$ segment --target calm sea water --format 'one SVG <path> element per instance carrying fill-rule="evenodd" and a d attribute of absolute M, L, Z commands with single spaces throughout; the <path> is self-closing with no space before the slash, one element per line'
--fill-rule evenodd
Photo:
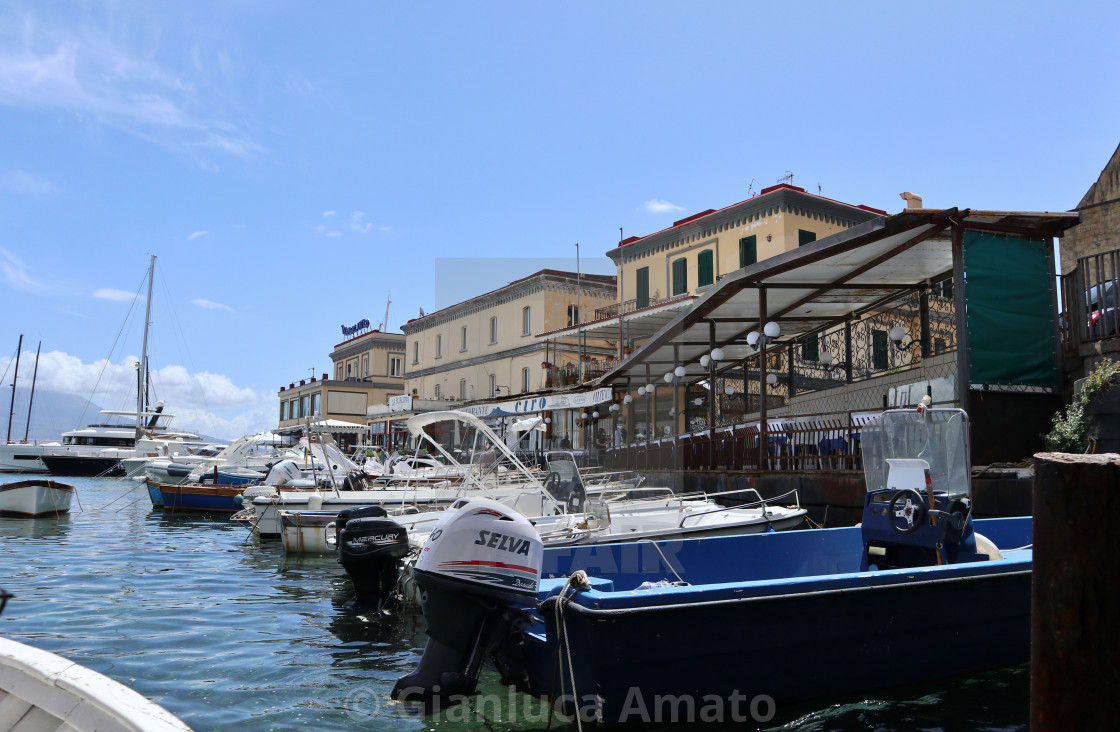
<path fill-rule="evenodd" d="M 483 676 L 484 701 L 427 718 L 386 700 L 395 680 L 415 667 L 426 639 L 420 614 L 373 615 L 354 607 L 349 580 L 333 558 L 287 558 L 280 543 L 257 543 L 226 520 L 153 511 L 142 484 L 101 479 L 67 479 L 79 492 L 69 517 L 36 520 L 0 518 L 0 586 L 16 595 L 0 618 L 0 635 L 63 655 L 127 685 L 171 711 L 196 730 L 374 729 L 458 731 L 462 730 L 543 729 L 549 725 L 546 708 L 530 699 L 509 695 L 492 674 Z M 1028 712 L 1028 671 L 1019 667 L 854 697 L 778 708 L 773 720 L 749 727 L 795 730 L 1025 729 Z M 740 731 L 744 725 L 715 725 Z"/>

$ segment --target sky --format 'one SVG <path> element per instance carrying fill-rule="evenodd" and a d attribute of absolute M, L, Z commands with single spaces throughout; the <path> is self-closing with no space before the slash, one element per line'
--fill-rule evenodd
<path fill-rule="evenodd" d="M 90 398 L 106 408 L 129 408 L 142 336 L 143 282 L 151 254 L 157 256 L 149 353 L 157 393 L 181 427 L 228 439 L 276 425 L 279 386 L 331 370 L 329 353 L 343 338 L 340 328 L 366 318 L 379 325 L 390 300 L 389 330 L 447 303 L 448 261 L 477 258 L 453 291 L 466 299 L 532 273 L 538 260 L 574 260 L 577 242 L 583 271 L 612 272 L 605 254 L 623 236 L 650 234 L 691 213 L 735 203 L 792 173 L 794 184 L 845 202 L 899 212 L 902 190 L 920 193 L 927 207 L 1064 211 L 1075 207 L 1120 142 L 1119 3 L 973 3 L 519 2 L 149 2 L 13 2 L 0 5 L 0 338 L 0 368 L 7 389 L 19 334 L 24 334 L 23 380 L 41 341 L 38 387 Z"/>

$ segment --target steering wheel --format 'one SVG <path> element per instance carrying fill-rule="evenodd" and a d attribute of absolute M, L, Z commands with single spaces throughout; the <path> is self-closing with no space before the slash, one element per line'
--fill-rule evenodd
<path fill-rule="evenodd" d="M 920 494 L 912 489 L 902 489 L 895 493 L 888 506 L 888 515 L 891 528 L 901 534 L 910 534 L 917 530 L 924 520 L 927 513 L 927 508 Z"/>

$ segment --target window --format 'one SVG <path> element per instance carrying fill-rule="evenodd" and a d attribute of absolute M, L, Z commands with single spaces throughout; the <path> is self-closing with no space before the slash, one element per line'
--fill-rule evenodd
<path fill-rule="evenodd" d="M 936 355 L 946 352 L 947 348 L 945 339 L 939 338 L 934 338 L 933 347 L 933 354 Z"/>
<path fill-rule="evenodd" d="M 530 390 L 530 370 L 527 368 L 523 368 L 521 374 L 521 393 L 528 393 Z"/>
<path fill-rule="evenodd" d="M 362 360 L 363 362 L 362 375 L 367 377 L 370 373 L 369 366 L 369 358 L 368 354 L 364 355 Z"/>
<path fill-rule="evenodd" d="M 758 262 L 756 236 L 752 235 L 739 240 L 739 264 L 740 268 L 748 266 Z"/>
<path fill-rule="evenodd" d="M 401 377 L 403 364 L 401 357 L 390 357 L 390 371 L 389 375 L 392 377 Z"/>
<path fill-rule="evenodd" d="M 465 379 L 461 379 L 459 383 L 459 399 L 466 399 L 467 392 L 466 383 Z"/>
<path fill-rule="evenodd" d="M 569 327 L 578 325 L 580 321 L 579 319 L 578 306 L 576 305 L 569 305 L 567 308 L 567 324 Z"/>
<path fill-rule="evenodd" d="M 436 384 L 434 388 L 434 396 L 436 399 L 440 399 L 441 393 L 441 388 L 440 384 Z"/>
<path fill-rule="evenodd" d="M 872 368 L 876 370 L 886 370 L 888 367 L 888 352 L 887 348 L 888 340 L 888 335 L 887 331 L 877 329 L 872 331 Z"/>
<path fill-rule="evenodd" d="M 688 292 L 687 279 L 687 263 L 684 258 L 680 258 L 672 262 L 672 279 L 671 294 L 675 296 Z"/>
<path fill-rule="evenodd" d="M 317 392 L 311 395 L 311 409 L 310 414 L 313 416 L 321 414 L 321 399 L 322 395 L 321 392 Z"/>
<path fill-rule="evenodd" d="M 286 421 L 288 418 L 288 403 L 285 399 L 280 402 L 280 421 Z"/>
<path fill-rule="evenodd" d="M 490 373 L 489 378 L 489 392 L 490 396 L 495 396 L 497 393 L 496 375 Z"/>
<path fill-rule="evenodd" d="M 299 411 L 299 400 L 300 399 L 296 398 L 289 401 L 289 419 L 297 419 L 302 416 Z"/>
<path fill-rule="evenodd" d="M 461 337 L 460 352 L 465 352 L 467 349 L 467 327 L 463 326 L 461 329 Z"/>
<path fill-rule="evenodd" d="M 347 364 L 346 367 L 346 377 L 348 381 L 351 378 L 352 374 L 352 364 Z"/>
<path fill-rule="evenodd" d="M 711 284 L 716 281 L 715 274 L 715 266 L 712 261 L 712 249 L 706 249 L 696 255 L 696 287 L 703 287 Z"/>
<path fill-rule="evenodd" d="M 649 304 L 649 267 L 644 267 L 636 270 L 636 299 L 635 308 L 646 308 Z"/>
<path fill-rule="evenodd" d="M 414 365 L 419 363 L 418 354 L 419 341 L 414 341 L 413 344 L 413 357 L 412 362 Z"/>
<path fill-rule="evenodd" d="M 819 344 L 820 342 L 818 333 L 805 337 L 802 343 L 802 361 L 819 361 Z"/>
<path fill-rule="evenodd" d="M 498 327 L 497 316 L 491 316 L 489 323 L 490 335 L 489 344 L 493 345 L 497 343 Z"/>
<path fill-rule="evenodd" d="M 522 311 L 522 335 L 531 335 L 531 311 L 530 307 L 524 307 Z"/>
<path fill-rule="evenodd" d="M 816 233 L 811 231 L 798 229 L 798 246 L 803 246 L 816 240 Z"/>
<path fill-rule="evenodd" d="M 435 358 L 442 358 L 442 335 L 436 335 L 436 347 Z"/>
<path fill-rule="evenodd" d="M 952 278 L 947 278 L 935 283 L 931 286 L 930 293 L 937 297 L 947 299 L 952 299 L 953 295 L 953 282 Z"/>

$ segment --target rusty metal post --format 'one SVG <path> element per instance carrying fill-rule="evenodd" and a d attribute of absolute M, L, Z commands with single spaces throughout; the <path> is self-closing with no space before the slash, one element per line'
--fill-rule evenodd
<path fill-rule="evenodd" d="M 1110 729 L 1120 715 L 1120 645 L 1116 638 L 1120 604 L 1120 454 L 1080 455 L 1042 452 L 1034 458 L 1035 475 L 1032 495 L 1034 552 L 1032 579 L 1030 726 L 1034 732 Z"/>

